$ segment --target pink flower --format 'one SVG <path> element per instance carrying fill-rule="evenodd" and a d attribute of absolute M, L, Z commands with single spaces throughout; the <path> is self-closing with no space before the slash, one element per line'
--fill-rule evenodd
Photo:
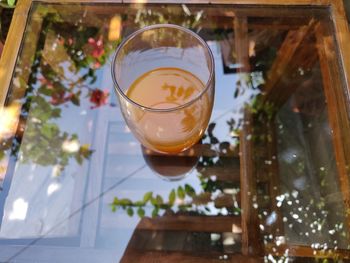
<path fill-rule="evenodd" d="M 101 36 L 100 36 L 98 40 L 97 40 L 93 38 L 90 38 L 89 37 L 88 42 L 93 49 L 91 55 L 95 58 L 100 58 L 104 53 L 104 49 L 103 40 Z"/>
<path fill-rule="evenodd" d="M 99 89 L 96 89 L 91 93 L 90 98 L 90 102 L 94 104 L 96 104 L 90 108 L 96 108 L 107 104 L 107 100 L 109 95 L 109 92 L 106 90 L 103 91 Z"/>
<path fill-rule="evenodd" d="M 93 68 L 96 69 L 100 68 L 102 66 L 100 62 L 98 61 L 97 61 L 93 64 Z"/>

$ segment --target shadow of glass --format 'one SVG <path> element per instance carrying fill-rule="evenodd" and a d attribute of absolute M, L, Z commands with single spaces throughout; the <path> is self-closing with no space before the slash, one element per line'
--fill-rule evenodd
<path fill-rule="evenodd" d="M 175 154 L 167 155 L 152 151 L 148 149 L 141 145 L 143 157 L 146 163 L 152 171 L 154 171 L 156 175 L 163 179 L 167 181 L 177 181 L 181 180 L 191 173 L 195 168 L 199 160 L 199 156 L 195 154 L 195 151 L 191 148 L 179 154 Z"/>

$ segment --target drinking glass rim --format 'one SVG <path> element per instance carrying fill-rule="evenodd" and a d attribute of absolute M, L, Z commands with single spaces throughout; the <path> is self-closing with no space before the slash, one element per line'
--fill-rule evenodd
<path fill-rule="evenodd" d="M 112 65 L 111 69 L 112 77 L 114 83 L 114 87 L 119 94 L 127 101 L 137 107 L 150 112 L 170 112 L 185 108 L 192 104 L 203 96 L 208 90 L 213 80 L 214 76 L 214 67 L 215 67 L 213 55 L 208 45 L 199 35 L 188 29 L 184 27 L 178 25 L 172 24 L 153 24 L 155 25 L 146 26 L 142 28 L 137 30 L 130 35 L 119 44 L 116 50 L 112 61 Z M 180 30 L 188 33 L 197 39 L 203 46 L 207 48 L 210 59 L 210 74 L 208 79 L 205 84 L 205 88 L 200 92 L 191 100 L 181 105 L 174 107 L 162 109 L 153 108 L 142 105 L 129 98 L 122 90 L 119 85 L 116 79 L 115 72 L 116 63 L 117 56 L 123 46 L 134 38 L 139 34 L 151 29 L 164 28 L 172 28 Z"/>

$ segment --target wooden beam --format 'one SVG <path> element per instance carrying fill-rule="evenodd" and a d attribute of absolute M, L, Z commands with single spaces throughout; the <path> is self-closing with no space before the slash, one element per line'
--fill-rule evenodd
<path fill-rule="evenodd" d="M 309 246 L 294 245 L 282 244 L 278 246 L 273 243 L 268 243 L 265 247 L 266 254 L 269 254 L 273 256 L 282 256 L 286 254 L 290 257 L 296 257 L 325 258 L 350 259 L 350 250 L 340 249 L 332 249 L 330 248 L 326 250 L 318 249 L 314 249 Z"/>
<path fill-rule="evenodd" d="M 134 3 L 139 4 L 156 3 L 161 3 L 178 4 L 195 4 L 193 3 L 202 4 L 209 4 L 209 0 L 123 0 L 123 3 Z"/>
<path fill-rule="evenodd" d="M 313 27 L 315 22 L 311 21 L 308 25 L 302 26 L 296 30 L 290 30 L 282 44 L 272 65 L 271 68 L 267 74 L 267 78 L 266 83 L 264 87 L 264 91 L 266 94 L 266 100 L 271 102 L 278 106 L 282 105 L 296 89 L 293 84 L 292 90 L 288 91 L 287 87 L 279 85 L 283 78 L 289 76 L 288 72 L 289 72 L 296 67 L 300 67 L 304 64 L 305 54 L 306 53 L 306 57 L 310 57 L 310 55 L 314 55 L 313 60 L 317 59 L 316 52 L 312 50 L 315 43 L 310 43 L 307 51 L 300 49 L 306 45 L 305 41 L 306 36 L 312 33 Z M 303 55 L 298 54 L 298 52 L 303 52 Z"/>
<path fill-rule="evenodd" d="M 159 262 L 170 262 L 193 263 L 220 263 L 224 262 L 241 263 L 258 263 L 263 262 L 263 257 L 250 257 L 237 254 L 228 254 L 217 252 L 205 253 L 201 253 L 193 254 L 175 251 L 174 252 L 168 251 L 143 251 L 137 250 L 127 249 L 120 262 L 123 263 L 131 263 L 140 262 L 144 263 Z"/>
<path fill-rule="evenodd" d="M 300 17 L 287 17 L 289 16 L 280 17 L 274 16 L 276 17 L 261 17 L 249 16 L 248 19 L 248 28 L 251 29 L 269 29 L 285 31 L 290 30 L 296 30 L 300 28 L 300 27 L 304 25 L 308 25 L 310 19 L 308 16 Z"/>
<path fill-rule="evenodd" d="M 344 75 L 345 81 L 347 88 L 347 94 L 348 100 L 350 97 L 350 33 L 347 18 L 346 20 L 345 8 L 344 10 L 343 0 L 332 0 L 331 11 L 332 20 L 334 24 L 335 32 L 335 36 L 339 49 L 339 53 L 342 66 L 342 72 Z"/>
<path fill-rule="evenodd" d="M 333 144 L 339 179 L 339 184 L 343 197 L 348 229 L 350 229 L 350 182 L 349 178 L 350 174 L 349 170 L 350 158 L 350 140 L 349 136 L 350 124 L 348 113 L 349 106 L 348 101 L 344 96 L 346 92 L 346 87 L 342 80 L 342 70 L 339 69 L 338 58 L 334 41 L 330 31 L 332 29 L 327 29 L 324 24 L 320 23 L 316 30 L 317 48 L 319 56 L 320 64 L 323 80 L 323 86 L 327 103 L 328 118 L 332 133 Z"/>
<path fill-rule="evenodd" d="M 13 85 L 11 92 L 11 99 L 14 100 L 18 99 L 22 99 L 27 89 L 27 85 L 29 78 L 31 74 L 31 68 L 34 60 L 37 47 L 37 44 L 41 34 L 40 33 L 42 30 L 43 17 L 39 16 L 29 21 L 27 26 L 31 29 L 26 33 L 26 37 L 22 43 L 21 58 L 17 62 L 17 67 L 20 67 L 22 69 L 19 77 L 22 81 L 19 81 L 19 86 Z"/>
<path fill-rule="evenodd" d="M 280 207 L 277 206 L 277 198 L 280 194 L 280 187 L 281 187 L 279 171 L 278 158 L 277 140 L 278 140 L 276 129 L 275 120 L 267 120 L 266 125 L 267 137 L 271 139 L 266 139 L 265 144 L 266 142 L 267 159 L 272 163 L 267 166 L 267 173 L 268 181 L 267 181 L 269 188 L 270 205 L 271 211 L 274 211 L 276 213 L 277 217 L 276 221 L 271 225 L 271 229 L 269 233 L 273 233 L 274 236 L 281 236 L 284 232 L 283 215 Z"/>
<path fill-rule="evenodd" d="M 231 166 L 225 167 L 205 167 L 197 166 L 197 170 L 201 173 L 203 172 L 203 177 L 205 177 L 216 176 L 216 180 L 218 181 L 225 182 L 238 183 L 240 179 L 240 169 L 239 165 L 238 165 L 234 167 L 230 165 Z"/>
<path fill-rule="evenodd" d="M 232 232 L 233 228 L 239 234 L 241 227 L 241 221 L 239 216 L 200 216 L 178 215 L 165 215 L 165 216 L 153 218 L 144 217 L 138 224 L 137 229 L 148 230 L 163 230 L 176 231 L 199 232 L 219 233 L 228 232 Z"/>
<path fill-rule="evenodd" d="M 248 108 L 246 108 L 244 114 L 244 123 L 241 131 L 240 142 L 240 149 L 241 153 L 240 157 L 241 169 L 241 191 L 242 225 L 242 255 L 261 255 L 263 252 L 263 244 L 260 237 L 258 213 L 257 209 L 253 207 L 253 203 L 256 202 L 257 194 L 255 163 L 254 162 L 254 153 L 252 137 L 253 129 L 252 131 L 253 123 L 252 114 Z"/>
<path fill-rule="evenodd" d="M 234 33 L 235 47 L 237 62 L 241 66 L 238 68 L 238 72 L 249 72 L 250 70 L 249 57 L 249 46 L 248 29 L 248 25 L 247 18 L 248 17 L 239 15 L 234 18 Z"/>
<path fill-rule="evenodd" d="M 136 3 L 151 3 L 155 2 L 160 3 L 194 3 L 209 4 L 207 3 L 216 4 L 218 3 L 223 4 L 232 4 L 241 5 L 245 4 L 245 5 L 249 4 L 270 5 L 280 5 L 284 6 L 289 5 L 296 5 L 319 6 L 326 6 L 331 4 L 332 0 L 258 0 L 260 1 L 254 0 L 121 0 L 64 0 L 35 0 L 38 2 L 60 3 L 64 2 L 75 3 L 96 2 L 94 3 L 102 2 L 100 3 L 116 2 L 131 3 L 129 2 Z M 28 0 L 23 0 L 26 1 Z"/>
<path fill-rule="evenodd" d="M 1 82 L 0 91 L 0 110 L 4 105 L 5 101 L 12 78 L 12 74 L 14 70 L 18 54 L 26 25 L 28 13 L 31 5 L 32 1 L 28 0 L 23 0 L 18 3 L 14 13 L 8 34 L 6 42 L 4 46 L 3 53 L 0 60 L 0 84 Z"/>
<path fill-rule="evenodd" d="M 294 5 L 300 5 L 317 6 L 321 6 L 330 5 L 332 1 L 333 0 L 262 0 L 258 2 L 256 1 L 258 0 L 210 0 L 210 3 L 215 4 L 238 4 L 236 5 L 243 4 L 247 4 L 245 5 L 251 4 L 268 5 L 279 5 L 283 6 Z"/>
<path fill-rule="evenodd" d="M 1 55 L 3 50 L 4 45 L 0 40 L 0 57 L 1 59 Z"/>
<path fill-rule="evenodd" d="M 59 4 L 66 3 L 70 4 L 73 3 L 87 3 L 91 4 L 96 3 L 122 3 L 122 0 L 34 0 L 37 2 L 51 3 L 55 3 Z M 28 0 L 23 0 L 26 1 Z M 31 1 L 33 0 L 29 0 Z"/>

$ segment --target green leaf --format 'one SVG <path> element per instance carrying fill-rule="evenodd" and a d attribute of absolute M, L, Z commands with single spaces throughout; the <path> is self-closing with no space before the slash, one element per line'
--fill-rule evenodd
<path fill-rule="evenodd" d="M 157 207 L 155 207 L 152 212 L 152 217 L 154 217 L 158 216 L 159 208 Z"/>
<path fill-rule="evenodd" d="M 126 205 L 131 205 L 132 203 L 133 202 L 129 199 L 124 198 L 124 199 L 119 200 L 119 204 L 121 205 L 128 206 Z"/>
<path fill-rule="evenodd" d="M 88 74 L 87 75 L 91 77 L 95 76 L 94 75 L 94 70 L 90 68 L 89 69 Z"/>
<path fill-rule="evenodd" d="M 12 7 L 15 5 L 16 0 L 7 0 L 7 4 Z"/>
<path fill-rule="evenodd" d="M 159 195 L 157 195 L 156 198 L 157 204 L 160 205 L 164 203 L 163 198 Z"/>
<path fill-rule="evenodd" d="M 90 81 L 90 85 L 94 84 L 96 82 L 97 78 L 97 76 L 93 76 L 91 80 Z"/>
<path fill-rule="evenodd" d="M 146 204 L 142 201 L 137 201 L 133 203 L 135 204 L 133 205 L 138 206 L 143 206 Z"/>
<path fill-rule="evenodd" d="M 87 159 L 88 158 L 90 157 L 93 151 L 89 149 L 90 145 L 88 144 L 84 144 L 80 147 L 79 152 L 83 157 Z"/>
<path fill-rule="evenodd" d="M 184 199 L 185 198 L 185 194 L 184 190 L 180 185 L 177 190 L 177 194 L 180 199 Z"/>
<path fill-rule="evenodd" d="M 77 161 L 79 165 L 82 165 L 83 161 L 83 158 L 78 154 L 77 154 L 74 156 L 76 161 Z"/>
<path fill-rule="evenodd" d="M 43 135 L 49 139 L 52 139 L 58 132 L 58 128 L 56 124 L 45 123 L 42 127 L 42 129 L 41 130 Z"/>
<path fill-rule="evenodd" d="M 146 203 L 152 198 L 152 194 L 154 194 L 152 192 L 148 192 L 146 193 L 145 193 L 143 198 L 143 202 Z"/>
<path fill-rule="evenodd" d="M 189 204 L 185 205 L 187 204 L 183 205 L 179 205 L 180 212 L 181 211 L 185 211 L 190 208 L 191 208 L 191 205 L 187 205 Z"/>
<path fill-rule="evenodd" d="M 53 92 L 52 89 L 49 89 L 45 86 L 41 86 L 38 90 L 38 92 L 42 94 L 47 96 L 51 96 Z"/>
<path fill-rule="evenodd" d="M 187 184 L 185 184 L 185 191 L 187 195 L 191 197 L 195 196 L 196 193 L 195 192 L 194 188 L 191 186 Z"/>
<path fill-rule="evenodd" d="M 4 151 L 0 151 L 0 160 L 2 160 L 5 156 L 5 152 Z"/>
<path fill-rule="evenodd" d="M 119 205 L 119 199 L 116 197 L 114 197 L 113 202 L 112 204 L 117 205 Z"/>
<path fill-rule="evenodd" d="M 126 211 L 127 211 L 127 213 L 130 217 L 134 215 L 134 210 L 130 207 L 128 207 Z"/>
<path fill-rule="evenodd" d="M 152 202 L 150 203 L 154 206 L 157 206 L 158 204 L 157 199 L 152 197 L 150 201 Z"/>
<path fill-rule="evenodd" d="M 139 207 L 137 211 L 138 216 L 141 218 L 145 216 L 145 210 L 143 208 Z"/>
<path fill-rule="evenodd" d="M 57 118 L 61 117 L 61 109 L 57 108 L 56 108 L 52 110 L 52 114 L 51 114 L 53 118 Z"/>
<path fill-rule="evenodd" d="M 237 98 L 239 94 L 240 90 L 239 87 L 237 87 L 234 93 L 234 98 Z"/>
<path fill-rule="evenodd" d="M 169 204 L 170 206 L 174 204 L 176 196 L 175 190 L 174 189 L 170 192 L 169 197 Z"/>
<path fill-rule="evenodd" d="M 48 103 L 44 97 L 36 96 L 34 100 L 36 104 L 37 103 L 40 107 L 41 109 L 43 108 L 47 108 L 49 103 Z"/>
<path fill-rule="evenodd" d="M 72 103 L 77 106 L 80 106 L 80 102 L 79 95 L 78 97 L 75 93 L 71 98 Z"/>
<path fill-rule="evenodd" d="M 208 127 L 208 133 L 211 134 L 212 134 L 213 131 L 216 125 L 216 123 L 210 123 Z"/>
<path fill-rule="evenodd" d="M 211 136 L 213 137 L 210 137 L 210 142 L 211 144 L 215 144 L 219 143 L 219 141 L 215 136 Z"/>
<path fill-rule="evenodd" d="M 116 212 L 117 208 L 117 206 L 113 204 L 111 204 L 111 208 L 112 212 Z"/>
<path fill-rule="evenodd" d="M 242 212 L 240 208 L 236 207 L 234 207 L 233 211 L 239 214 L 241 214 L 241 212 Z"/>

